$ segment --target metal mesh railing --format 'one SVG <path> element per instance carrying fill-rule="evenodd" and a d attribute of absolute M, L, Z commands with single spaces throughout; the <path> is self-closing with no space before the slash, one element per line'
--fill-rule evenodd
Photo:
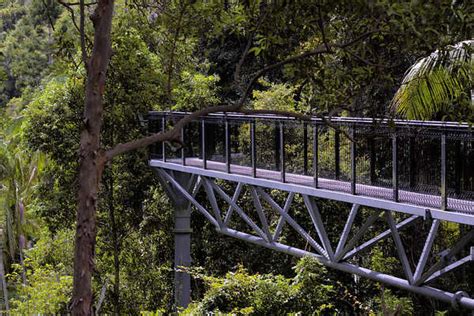
<path fill-rule="evenodd" d="M 473 213 L 474 191 L 474 134 L 468 125 L 448 122 L 390 121 L 355 118 L 332 118 L 331 123 L 317 118 L 305 121 L 271 115 L 244 115 L 230 113 L 226 114 L 213 114 L 189 123 L 182 132 L 184 147 L 176 149 L 168 144 L 155 144 L 150 147 L 150 158 L 237 174 L 305 185 L 326 189 L 431 207 Z M 186 113 L 174 112 L 151 112 L 149 116 L 149 130 L 153 133 L 172 128 Z"/>

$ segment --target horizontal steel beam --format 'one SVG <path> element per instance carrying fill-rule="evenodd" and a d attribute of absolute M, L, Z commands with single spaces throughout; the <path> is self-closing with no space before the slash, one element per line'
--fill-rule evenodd
<path fill-rule="evenodd" d="M 469 131 L 470 127 L 468 123 L 462 123 L 451 121 L 430 121 L 412 120 L 390 119 L 367 118 L 361 117 L 320 117 L 312 116 L 309 120 L 315 123 L 325 124 L 329 121 L 333 124 L 353 124 L 374 125 L 378 126 L 382 125 L 414 127 L 443 128 L 463 129 Z M 258 119 L 262 120 L 281 121 L 301 121 L 301 119 L 295 117 L 271 114 L 244 114 L 236 112 L 228 112 L 226 113 L 212 113 L 202 117 L 210 120 L 215 119 L 223 120 L 227 118 L 230 121 L 234 120 L 237 121 L 241 120 L 248 121 Z M 171 112 L 151 111 L 147 114 L 149 119 L 165 117 L 183 117 L 192 113 L 190 112 L 181 112 L 175 111 Z"/>
<path fill-rule="evenodd" d="M 259 178 L 236 174 L 230 174 L 218 171 L 189 166 L 185 166 L 172 163 L 163 162 L 159 160 L 152 159 L 148 162 L 151 167 L 167 169 L 196 174 L 203 176 L 258 186 L 273 189 L 313 196 L 319 198 L 327 199 L 381 209 L 419 216 L 424 218 L 429 217 L 436 219 L 474 226 L 474 215 L 472 215 L 456 212 L 444 211 L 440 209 L 431 209 L 424 207 L 410 204 L 402 203 L 365 196 L 317 188 L 297 184 L 287 183 L 283 183 L 278 181 Z"/>
<path fill-rule="evenodd" d="M 310 256 L 315 258 L 325 266 L 349 273 L 357 275 L 392 286 L 419 294 L 431 297 L 445 302 L 459 305 L 470 309 L 474 309 L 474 299 L 467 297 L 461 296 L 457 294 L 444 291 L 428 286 L 418 286 L 412 285 L 406 280 L 347 263 L 340 263 L 332 262 L 320 255 L 313 253 L 294 247 L 275 242 L 271 243 L 266 242 L 263 238 L 226 228 L 218 231 L 223 234 L 278 251 L 295 256 L 300 257 Z"/>

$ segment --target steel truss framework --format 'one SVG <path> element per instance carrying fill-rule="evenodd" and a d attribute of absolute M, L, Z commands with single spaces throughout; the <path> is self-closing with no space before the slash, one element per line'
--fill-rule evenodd
<path fill-rule="evenodd" d="M 408 214 L 407 218 L 397 223 L 394 217 L 394 210 L 387 209 L 383 210 L 375 209 L 357 229 L 354 225 L 356 218 L 361 215 L 359 204 L 353 203 L 337 244 L 330 243 L 322 215 L 313 195 L 289 191 L 284 205 L 279 205 L 265 187 L 246 182 L 236 182 L 236 188 L 233 196 L 228 195 L 224 190 L 212 177 L 190 173 L 187 182 L 178 181 L 174 171 L 161 168 L 155 168 L 162 183 L 172 200 L 184 199 L 204 216 L 220 233 L 281 252 L 300 257 L 305 256 L 313 256 L 325 266 L 364 277 L 396 287 L 474 310 L 474 301 L 467 293 L 460 291 L 453 293 L 434 288 L 428 284 L 453 270 L 474 261 L 474 247 L 470 248 L 469 255 L 459 258 L 459 254 L 469 246 L 474 238 L 474 229 L 469 225 L 470 230 L 464 233 L 452 247 L 441 252 L 440 259 L 432 265 L 428 266 L 429 259 L 435 255 L 432 250 L 442 219 L 431 217 L 428 211 L 424 216 Z M 350 263 L 354 257 L 366 254 L 369 249 L 386 238 L 392 238 L 403 272 L 403 278 L 385 274 Z M 401 236 L 405 228 L 421 221 L 427 221 L 431 225 L 420 256 L 416 265 L 412 267 L 408 259 Z M 303 198 L 306 210 L 311 220 L 313 235 L 293 218 L 291 208 L 297 194 Z M 304 249 L 281 243 L 280 238 L 285 225 L 295 231 L 310 248 Z M 242 196 L 244 187 L 249 191 L 255 208 L 251 211 L 257 215 L 258 221 L 252 219 L 249 212 L 239 206 L 239 200 Z M 377 221 L 385 221 L 389 229 L 363 242 L 370 233 L 370 229 Z M 194 198 L 199 191 L 204 191 L 211 207 L 207 209 Z M 245 232 L 237 230 L 233 224 L 237 219 L 245 222 L 249 229 Z M 270 212 L 278 216 L 277 222 L 269 223 Z M 226 202 L 228 206 L 225 210 L 219 207 L 218 199 Z"/>

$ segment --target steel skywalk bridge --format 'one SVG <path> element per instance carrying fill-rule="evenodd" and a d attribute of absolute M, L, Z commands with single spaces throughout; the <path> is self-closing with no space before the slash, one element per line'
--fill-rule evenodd
<path fill-rule="evenodd" d="M 229 113 L 209 115 L 187 125 L 181 133 L 185 147 L 175 150 L 168 144 L 155 144 L 150 149 L 150 164 L 155 170 L 175 206 L 175 266 L 190 266 L 190 214 L 192 206 L 215 226 L 219 233 L 296 256 L 313 256 L 326 266 L 361 276 L 393 286 L 474 310 L 474 300 L 460 288 L 450 292 L 436 288 L 438 279 L 458 268 L 469 269 L 474 258 L 474 133 L 468 125 L 450 122 L 390 121 L 359 118 L 333 118 L 329 121 L 316 118 L 306 121 L 272 115 L 245 115 Z M 361 267 L 354 258 L 368 257 L 373 246 L 390 238 L 399 260 L 402 274 L 394 276 Z M 321 212 L 318 203 L 329 200 L 347 203 L 348 212 L 336 216 L 346 221 L 338 236 L 331 236 L 326 231 L 335 215 Z M 172 127 L 186 112 L 150 112 L 148 120 L 150 132 L 158 132 Z M 458 223 L 460 233 L 456 241 L 446 249 L 438 249 L 436 238 L 446 223 Z M 190 298 L 190 280 L 188 274 L 176 272 L 176 298 L 177 306 L 187 306 Z M 416 234 L 420 244 L 410 245 L 418 250 L 418 261 L 409 260 L 405 248 L 407 235 Z M 290 245 L 284 244 L 280 239 L 283 230 L 292 228 L 302 240 Z M 303 199 L 307 222 L 295 220 L 294 212 L 296 197 Z M 253 202 L 252 208 L 241 206 L 245 191 Z M 271 194 L 276 190 L 286 193 L 286 201 L 280 201 Z M 207 201 L 200 203 L 194 198 L 199 191 L 206 193 Z M 246 223 L 248 230 L 236 229 L 236 222 Z M 381 222 L 387 227 L 380 231 Z M 230 185 L 232 192 L 225 192 Z"/>

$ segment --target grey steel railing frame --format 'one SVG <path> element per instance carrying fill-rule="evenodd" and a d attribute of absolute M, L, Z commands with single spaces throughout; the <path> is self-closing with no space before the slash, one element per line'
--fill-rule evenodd
<path fill-rule="evenodd" d="M 440 182 L 441 209 L 448 210 L 447 176 L 446 172 L 447 158 L 446 150 L 447 134 L 462 134 L 465 138 L 474 140 L 474 133 L 470 125 L 465 123 L 449 122 L 420 121 L 389 119 L 378 119 L 347 117 L 337 117 L 325 118 L 313 117 L 309 120 L 303 121 L 296 118 L 269 114 L 247 115 L 236 113 L 215 113 L 198 119 L 201 126 L 201 152 L 203 163 L 203 168 L 207 170 L 206 133 L 206 122 L 222 122 L 225 127 L 225 152 L 226 172 L 231 174 L 230 122 L 250 123 L 250 139 L 252 176 L 257 178 L 256 125 L 256 121 L 273 122 L 279 131 L 278 141 L 280 150 L 278 159 L 280 164 L 281 182 L 286 183 L 285 143 L 285 125 L 292 123 L 302 124 L 304 134 L 303 141 L 304 159 L 303 174 L 306 175 L 308 171 L 308 127 L 312 127 L 313 133 L 313 164 L 314 188 L 318 188 L 319 171 L 318 156 L 318 133 L 322 127 L 335 129 L 334 136 L 334 165 L 336 181 L 340 178 L 340 140 L 342 129 L 350 131 L 346 134 L 352 138 L 350 146 L 351 176 L 351 194 L 357 195 L 356 152 L 356 145 L 354 141 L 357 136 L 357 129 L 362 128 L 386 129 L 391 136 L 392 148 L 392 176 L 393 200 L 398 203 L 400 190 L 399 177 L 399 160 L 398 145 L 399 135 L 403 135 L 417 129 L 422 129 L 421 135 L 427 135 L 427 137 L 439 137 L 441 150 L 440 155 Z M 176 120 L 189 114 L 185 112 L 149 112 L 148 120 L 161 119 L 163 132 L 166 128 L 167 121 Z M 372 155 L 370 155 L 370 176 L 372 182 L 375 168 Z M 162 143 L 162 157 L 163 163 L 167 161 L 166 145 Z M 183 147 L 181 153 L 182 164 L 186 165 L 186 155 Z M 410 144 L 410 152 L 414 150 Z M 184 139 L 184 129 L 181 134 Z M 410 184 L 413 178 L 410 174 Z"/>

